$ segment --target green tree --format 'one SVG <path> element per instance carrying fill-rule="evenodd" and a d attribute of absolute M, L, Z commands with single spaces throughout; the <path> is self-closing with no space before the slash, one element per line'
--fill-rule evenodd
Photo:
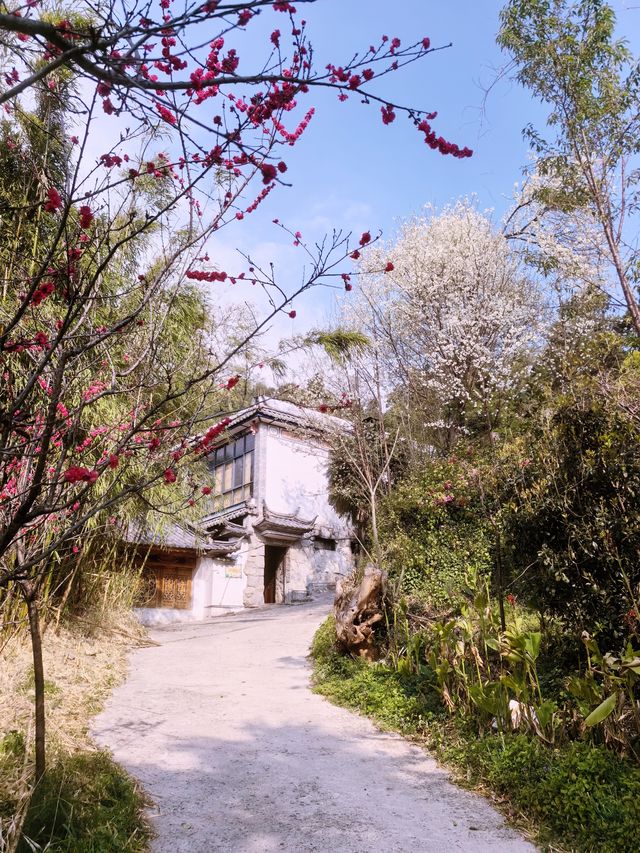
<path fill-rule="evenodd" d="M 577 212 L 588 214 L 601 236 L 599 249 L 630 315 L 636 332 L 640 334 L 640 307 L 637 294 L 640 266 L 636 241 L 640 172 L 637 167 L 640 148 L 640 68 L 626 43 L 615 36 L 616 19 L 612 7 L 602 0 L 510 0 L 502 11 L 498 42 L 512 57 L 517 80 L 549 108 L 547 123 L 550 132 L 547 139 L 530 124 L 524 132 L 539 157 L 535 167 L 544 180 L 537 192 L 542 211 L 559 212 L 570 218 Z"/>
<path fill-rule="evenodd" d="M 512 588 L 540 612 L 558 616 L 578 640 L 580 632 L 599 633 L 608 642 L 619 643 L 637 611 L 640 583 L 637 555 L 640 544 L 640 468 L 637 451 L 640 434 L 637 399 L 640 382 L 640 364 L 633 339 L 605 309 L 601 295 L 586 294 L 571 301 L 551 331 L 549 343 L 532 379 L 532 394 L 523 423 L 523 436 L 505 448 L 511 459 L 511 470 L 503 485 L 505 531 L 513 560 Z"/>
<path fill-rule="evenodd" d="M 495 536 L 487 519 L 479 485 L 476 466 L 451 457 L 447 460 L 433 460 L 418 470 L 414 470 L 380 502 L 380 532 L 385 560 L 385 565 L 398 593 L 409 596 L 430 609 L 441 610 L 459 600 L 463 590 L 491 574 L 494 562 Z"/>

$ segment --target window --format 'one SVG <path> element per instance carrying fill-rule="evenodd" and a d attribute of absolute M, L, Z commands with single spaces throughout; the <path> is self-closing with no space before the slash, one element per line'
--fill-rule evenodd
<path fill-rule="evenodd" d="M 319 550 L 336 551 L 336 542 L 334 539 L 318 536 L 316 536 L 313 541 L 315 550 Z"/>
<path fill-rule="evenodd" d="M 255 439 L 254 434 L 247 434 L 219 448 L 211 454 L 208 460 L 208 466 L 214 478 L 213 490 L 215 495 L 214 502 L 216 510 L 223 509 L 235 505 L 252 497 L 253 493 L 253 466 Z"/>

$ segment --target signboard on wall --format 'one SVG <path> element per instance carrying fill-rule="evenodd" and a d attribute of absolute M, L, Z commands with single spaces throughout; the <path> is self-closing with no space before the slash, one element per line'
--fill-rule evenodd
<path fill-rule="evenodd" d="M 225 578 L 242 578 L 242 568 L 240 564 L 233 563 L 225 566 Z"/>

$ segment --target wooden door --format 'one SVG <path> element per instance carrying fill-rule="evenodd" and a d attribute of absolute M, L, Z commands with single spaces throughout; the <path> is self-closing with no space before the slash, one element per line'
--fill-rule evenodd
<path fill-rule="evenodd" d="M 159 550 L 150 552 L 146 560 L 143 571 L 142 596 L 145 600 L 140 602 L 140 606 L 155 608 L 190 609 L 192 605 L 192 579 L 197 555 L 189 552 L 168 552 Z"/>
<path fill-rule="evenodd" d="M 158 578 L 158 586 L 156 607 L 179 609 L 190 609 L 192 597 L 192 574 L 190 570 L 178 569 L 162 569 Z"/>
<path fill-rule="evenodd" d="M 278 585 L 280 585 L 280 592 L 285 592 L 282 588 L 284 575 L 284 559 L 287 549 L 283 547 L 265 545 L 265 552 L 264 575 L 264 603 L 269 604 L 276 603 Z"/>

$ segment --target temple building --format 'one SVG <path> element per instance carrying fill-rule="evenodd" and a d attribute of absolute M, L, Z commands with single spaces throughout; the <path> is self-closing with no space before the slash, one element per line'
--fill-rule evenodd
<path fill-rule="evenodd" d="M 339 418 L 277 399 L 260 397 L 253 405 L 236 413 L 224 434 L 208 456 L 212 492 L 210 510 L 198 525 L 173 525 L 159 539 L 142 533 L 135 539 L 149 551 L 144 568 L 145 588 L 138 615 L 145 624 L 203 619 L 228 609 L 303 601 L 318 591 L 333 588 L 338 577 L 349 573 L 353 565 L 353 531 L 349 520 L 335 511 L 328 501 L 329 433 L 348 430 L 349 423 Z"/>

